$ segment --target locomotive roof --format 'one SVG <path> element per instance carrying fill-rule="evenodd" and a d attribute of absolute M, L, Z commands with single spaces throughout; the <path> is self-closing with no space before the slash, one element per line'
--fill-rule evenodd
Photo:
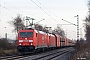
<path fill-rule="evenodd" d="M 46 33 L 42 31 L 38 31 L 38 33 L 45 34 L 46 34 Z"/>
<path fill-rule="evenodd" d="M 50 36 L 55 36 L 52 34 L 47 34 Z"/>
<path fill-rule="evenodd" d="M 45 32 L 36 30 L 37 29 L 30 28 L 26 28 L 21 30 L 33 30 L 37 33 L 46 34 Z"/>
<path fill-rule="evenodd" d="M 26 28 L 23 30 L 35 30 L 32 28 Z"/>

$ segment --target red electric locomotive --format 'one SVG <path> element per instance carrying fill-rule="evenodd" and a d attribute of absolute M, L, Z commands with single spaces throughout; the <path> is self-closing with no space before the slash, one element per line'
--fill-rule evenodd
<path fill-rule="evenodd" d="M 18 45 L 17 48 L 19 52 L 24 53 L 22 52 L 27 52 L 31 51 L 35 49 L 35 46 L 33 46 L 37 44 L 34 42 L 38 41 L 36 39 L 38 38 L 35 37 L 36 33 L 36 31 L 34 30 L 19 30 L 18 35 L 18 42 L 17 40 Z"/>
<path fill-rule="evenodd" d="M 48 34 L 49 37 L 48 42 L 48 49 L 51 49 L 49 50 L 54 49 L 56 48 L 56 40 L 54 35 L 52 34 Z"/>
<path fill-rule="evenodd" d="M 49 46 L 47 45 L 48 43 L 47 44 L 48 40 L 47 36 L 48 38 L 47 34 L 41 31 L 33 30 L 35 29 L 32 29 L 28 30 L 19 30 L 18 35 L 18 44 L 17 48 L 19 52 L 23 53 L 32 52 L 33 50 L 33 52 L 39 49 L 39 48 L 43 48 L 41 49 L 46 48 Z"/>

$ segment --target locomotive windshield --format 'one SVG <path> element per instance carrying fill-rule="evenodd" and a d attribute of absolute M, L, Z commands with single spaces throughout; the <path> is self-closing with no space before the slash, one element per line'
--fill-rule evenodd
<path fill-rule="evenodd" d="M 32 37 L 33 36 L 33 32 L 20 32 L 20 37 Z"/>

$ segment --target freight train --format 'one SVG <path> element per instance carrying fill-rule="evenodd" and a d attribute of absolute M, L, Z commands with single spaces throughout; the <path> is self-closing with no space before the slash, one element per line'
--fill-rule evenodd
<path fill-rule="evenodd" d="M 19 30 L 18 35 L 17 46 L 17 50 L 21 53 L 36 53 L 42 51 L 51 50 L 62 47 L 70 46 L 74 46 L 75 44 L 75 42 L 74 41 L 69 39 L 65 37 L 60 36 L 57 34 L 53 34 L 40 31 L 33 29 L 30 28 L 30 29 Z"/>

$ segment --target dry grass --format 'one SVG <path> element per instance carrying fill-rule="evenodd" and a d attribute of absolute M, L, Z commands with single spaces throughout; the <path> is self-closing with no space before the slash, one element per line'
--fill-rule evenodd
<path fill-rule="evenodd" d="M 4 56 L 9 55 L 19 54 L 17 50 L 18 49 L 12 50 L 4 50 L 0 49 L 0 56 Z"/>
<path fill-rule="evenodd" d="M 87 58 L 85 59 L 90 60 L 89 56 L 90 58 L 90 46 L 87 44 L 82 44 L 84 45 L 80 44 L 79 49 L 75 49 L 77 50 L 75 54 L 69 59 L 72 60 L 77 60 L 77 58 Z"/>

